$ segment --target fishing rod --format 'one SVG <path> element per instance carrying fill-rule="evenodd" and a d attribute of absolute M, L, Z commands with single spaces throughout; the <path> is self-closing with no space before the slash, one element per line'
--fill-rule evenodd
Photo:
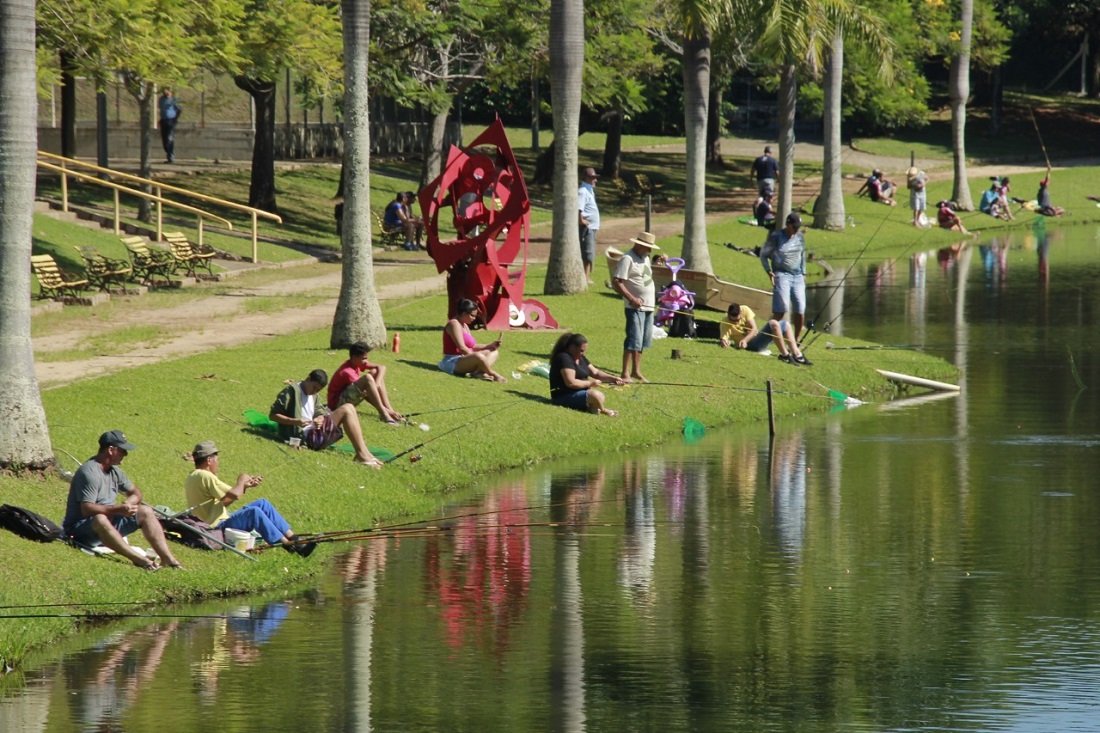
<path fill-rule="evenodd" d="M 173 528 L 187 530 L 203 539 L 208 540 L 240 556 L 253 562 L 258 562 L 257 558 L 248 554 L 211 533 L 182 521 L 181 517 L 191 514 L 194 510 L 217 500 L 213 496 L 193 506 L 176 513 L 170 513 L 163 507 L 152 506 L 143 501 L 143 505 L 150 506 L 162 524 L 170 522 Z"/>
<path fill-rule="evenodd" d="M 515 400 L 509 400 L 505 406 L 487 413 L 457 426 L 433 437 L 421 442 L 406 449 L 386 460 L 385 463 L 391 463 L 402 457 L 411 453 L 435 441 L 460 430 L 467 428 L 475 423 L 500 412 L 515 404 Z M 419 460 L 420 456 L 414 456 L 410 461 L 415 462 Z"/>
<path fill-rule="evenodd" d="M 418 417 L 424 415 L 452 412 L 480 407 L 487 407 L 511 403 L 515 400 L 502 400 L 502 401 L 485 404 L 481 403 L 455 407 L 433 409 L 408 413 L 404 415 L 405 418 Z"/>
<path fill-rule="evenodd" d="M 823 313 L 847 279 L 853 269 L 866 252 L 871 242 L 875 240 L 885 223 L 891 218 L 894 208 L 890 207 L 885 216 L 881 218 L 879 224 L 865 242 L 860 251 L 845 271 L 843 277 L 839 279 L 826 300 L 821 306 L 815 316 L 809 321 L 808 330 L 816 331 L 815 322 Z M 802 346 L 805 339 L 805 333 L 799 341 L 800 348 L 805 351 L 810 345 Z M 826 331 L 835 318 L 828 322 L 825 327 Z"/>
<path fill-rule="evenodd" d="M 1048 170 L 1051 168 L 1051 163 L 1040 132 L 1034 112 L 1034 107 L 1029 107 L 1030 116 L 1043 154 Z"/>

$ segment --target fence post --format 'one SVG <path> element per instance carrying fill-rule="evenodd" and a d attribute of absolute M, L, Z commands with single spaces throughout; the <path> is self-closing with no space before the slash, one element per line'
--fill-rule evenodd
<path fill-rule="evenodd" d="M 772 383 L 770 379 L 766 381 L 767 406 L 769 431 L 769 438 L 774 438 L 775 434 L 775 426 L 773 402 L 773 398 Z"/>

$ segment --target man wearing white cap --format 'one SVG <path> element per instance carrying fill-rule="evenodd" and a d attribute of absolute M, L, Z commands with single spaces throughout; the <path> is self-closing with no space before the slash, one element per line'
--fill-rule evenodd
<path fill-rule="evenodd" d="M 655 289 L 650 258 L 650 252 L 661 249 L 655 244 L 655 235 L 642 231 L 637 237 L 630 240 L 634 246 L 622 256 L 616 266 L 612 282 L 613 288 L 623 296 L 625 309 L 626 329 L 621 376 L 624 381 L 647 382 L 640 369 L 642 352 L 651 345 L 655 299 Z"/>
<path fill-rule="evenodd" d="M 591 273 L 596 254 L 596 245 L 597 233 L 600 227 L 600 217 L 595 195 L 595 185 L 599 177 L 594 168 L 589 167 L 584 170 L 583 179 L 578 190 L 579 231 L 583 266 L 588 283 L 592 284 Z"/>

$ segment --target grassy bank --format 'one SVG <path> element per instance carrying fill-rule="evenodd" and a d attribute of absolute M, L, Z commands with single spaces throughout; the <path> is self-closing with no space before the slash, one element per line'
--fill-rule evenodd
<path fill-rule="evenodd" d="M 245 430 L 240 415 L 247 407 L 266 411 L 284 379 L 301 378 L 312 367 L 335 368 L 344 356 L 327 349 L 328 332 L 304 333 L 136 369 L 44 392 L 53 445 L 67 469 L 93 452 L 100 431 L 121 426 L 139 447 L 127 460 L 124 468 L 144 490 L 149 503 L 181 507 L 183 480 L 190 466 L 183 456 L 199 439 L 215 439 L 223 450 L 223 473 L 228 479 L 242 471 L 263 473 L 266 481 L 254 495 L 272 499 L 300 531 L 366 527 L 381 522 L 437 515 L 454 494 L 489 484 L 499 470 L 554 458 L 625 451 L 677 440 L 682 418 L 689 415 L 711 427 L 765 420 L 764 380 L 774 381 L 780 420 L 827 408 L 831 404 L 823 386 L 866 397 L 889 390 L 872 368 L 881 367 L 943 379 L 953 378 L 953 368 L 937 359 L 913 352 L 817 351 L 813 368 L 795 368 L 758 355 L 725 351 L 708 341 L 659 341 L 646 358 L 646 370 L 651 380 L 694 384 L 692 388 L 650 385 L 611 389 L 609 403 L 622 412 L 619 419 L 600 418 L 548 405 L 546 380 L 530 375 L 501 385 L 447 376 L 436 369 L 444 301 L 439 297 L 386 303 L 386 323 L 402 335 L 402 353 L 377 356 L 390 367 L 388 382 L 396 406 L 431 428 L 387 427 L 364 413 L 368 443 L 396 452 L 441 435 L 418 451 L 421 461 L 400 460 L 377 472 L 354 465 L 346 454 L 299 452 Z M 336 546 L 323 546 L 309 561 L 270 551 L 251 564 L 229 554 L 179 550 L 186 572 L 143 573 L 118 560 L 90 558 L 59 543 L 41 546 L 0 531 L 0 551 L 6 570 L 0 605 L 116 602 L 159 603 L 214 594 L 253 591 L 301 580 L 319 571 Z M 559 322 L 589 335 L 593 361 L 614 369 L 621 355 L 621 303 L 608 293 L 596 292 L 580 296 L 545 298 Z M 0 499 L 60 519 L 68 486 L 60 477 L 38 479 L 0 476 Z M 10 619 L 0 624 L 0 656 L 10 664 L 28 650 L 72 629 L 72 619 Z M 506 375 L 532 359 L 545 359 L 555 337 L 553 333 L 509 332 L 499 366 Z M 684 354 L 679 361 L 668 358 L 673 345 Z"/>

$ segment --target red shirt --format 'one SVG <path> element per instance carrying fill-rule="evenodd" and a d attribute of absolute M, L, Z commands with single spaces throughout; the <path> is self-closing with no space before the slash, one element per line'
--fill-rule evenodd
<path fill-rule="evenodd" d="M 349 385 L 357 381 L 365 369 L 361 370 L 352 364 L 350 359 L 342 364 L 329 382 L 327 394 L 327 404 L 330 410 L 335 410 L 338 406 L 340 396 L 345 388 Z"/>

